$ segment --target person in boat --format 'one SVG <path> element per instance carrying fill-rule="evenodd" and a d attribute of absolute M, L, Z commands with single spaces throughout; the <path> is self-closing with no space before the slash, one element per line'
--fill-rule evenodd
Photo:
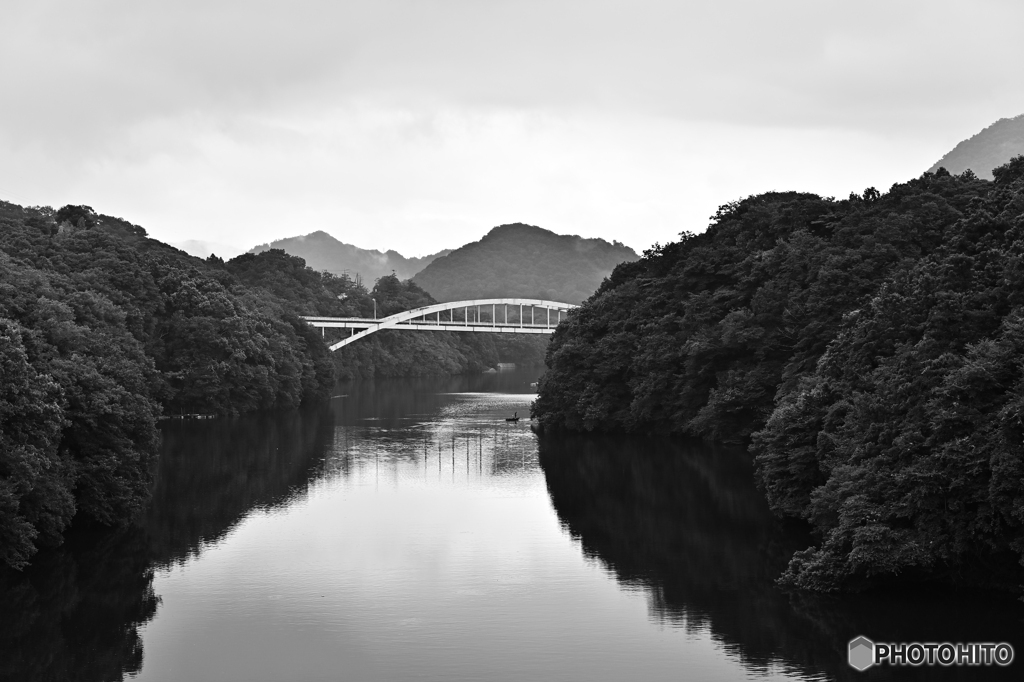
<path fill-rule="evenodd" d="M 517 411 L 515 411 L 513 417 L 509 418 L 505 418 L 507 422 L 518 422 L 518 419 L 519 420 Z"/>

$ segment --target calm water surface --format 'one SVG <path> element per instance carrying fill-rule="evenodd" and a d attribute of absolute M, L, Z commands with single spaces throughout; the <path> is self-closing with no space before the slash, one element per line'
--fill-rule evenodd
<path fill-rule="evenodd" d="M 791 553 L 811 542 L 801 529 L 783 527 L 771 517 L 753 484 L 750 463 L 744 452 L 676 442 L 535 436 L 526 419 L 515 425 L 504 420 L 514 412 L 528 417 L 534 371 L 447 379 L 390 381 L 346 387 L 330 404 L 313 410 L 255 418 L 167 426 L 153 503 L 141 526 L 117 533 L 75 529 L 63 548 L 42 554 L 30 572 L 0 580 L 0 675 L 10 680 L 467 680 L 1020 679 L 1021 662 L 1006 670 L 924 668 L 859 674 L 845 665 L 845 642 L 861 633 L 877 641 L 1011 641 L 1024 657 L 1020 605 L 974 597 L 894 594 L 842 600 L 784 594 L 772 585 Z"/>

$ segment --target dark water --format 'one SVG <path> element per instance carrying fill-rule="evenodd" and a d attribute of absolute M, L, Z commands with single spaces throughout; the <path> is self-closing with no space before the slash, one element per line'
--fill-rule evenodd
<path fill-rule="evenodd" d="M 526 422 L 506 423 L 513 410 L 528 416 L 530 372 L 436 380 L 382 382 L 346 387 L 347 394 L 318 409 L 253 418 L 167 426 L 152 507 L 140 525 L 118 533 L 76 528 L 62 548 L 42 553 L 27 573 L 0 572 L 0 680 L 449 680 L 1022 679 L 1020 659 L 1007 669 L 952 668 L 874 669 L 859 674 L 845 664 L 845 643 L 861 633 L 877 641 L 1010 641 L 1024 657 L 1022 606 L 1012 600 L 926 593 L 836 599 L 781 593 L 772 583 L 792 553 L 810 542 L 801 529 L 784 527 L 771 517 L 753 485 L 750 463 L 744 452 L 693 444 L 632 439 L 535 437 Z"/>

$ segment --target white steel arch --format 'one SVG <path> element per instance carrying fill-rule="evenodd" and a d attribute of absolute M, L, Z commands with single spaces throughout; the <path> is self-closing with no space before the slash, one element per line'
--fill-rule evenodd
<path fill-rule="evenodd" d="M 408 329 L 438 331 L 461 331 L 541 334 L 553 332 L 563 314 L 577 305 L 540 299 L 512 298 L 477 299 L 436 304 L 398 313 L 382 319 L 322 317 L 304 316 L 305 321 L 319 328 L 346 328 L 360 331 L 330 346 L 332 352 L 358 340 L 383 329 Z M 508 317 L 508 306 L 519 306 L 518 319 L 510 323 Z M 536 321 L 536 312 L 538 308 L 545 311 L 542 321 Z M 454 314 L 459 310 L 463 311 L 463 321 L 457 321 Z M 451 311 L 450 320 L 441 320 L 441 313 Z M 503 319 L 499 322 L 497 312 L 499 305 L 503 310 Z M 470 322 L 470 311 L 475 309 L 476 321 Z M 490 322 L 482 320 L 485 312 L 490 312 Z M 530 321 L 526 322 L 526 310 L 530 311 Z M 432 315 L 436 316 L 434 320 L 427 319 Z"/>

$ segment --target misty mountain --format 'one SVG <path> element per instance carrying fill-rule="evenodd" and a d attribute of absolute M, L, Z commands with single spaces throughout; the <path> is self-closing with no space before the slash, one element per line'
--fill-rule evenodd
<path fill-rule="evenodd" d="M 972 137 L 959 143 L 955 148 L 944 156 L 928 170 L 932 173 L 942 166 L 952 174 L 960 174 L 969 167 L 978 177 L 993 180 L 992 169 L 1007 163 L 1015 156 L 1024 154 L 1024 113 L 1013 118 L 999 120 Z"/>
<path fill-rule="evenodd" d="M 538 298 L 578 304 L 591 295 L 619 263 L 638 260 L 638 255 L 630 248 L 618 242 L 610 243 L 601 239 L 587 239 L 572 235 L 560 235 L 538 227 L 517 223 L 495 227 L 479 241 L 468 244 L 434 260 L 412 279 L 441 302 L 477 298 L 518 297 Z"/>
<path fill-rule="evenodd" d="M 249 252 L 256 254 L 272 249 L 281 249 L 291 255 L 303 258 L 308 266 L 317 271 L 326 271 L 336 275 L 346 274 L 354 280 L 359 276 L 365 282 L 370 284 L 380 277 L 394 273 L 401 280 L 410 278 L 438 257 L 450 253 L 450 249 L 419 258 L 408 258 L 393 250 L 385 252 L 364 249 L 342 242 L 322 230 L 307 235 L 282 239 L 255 247 Z"/>

